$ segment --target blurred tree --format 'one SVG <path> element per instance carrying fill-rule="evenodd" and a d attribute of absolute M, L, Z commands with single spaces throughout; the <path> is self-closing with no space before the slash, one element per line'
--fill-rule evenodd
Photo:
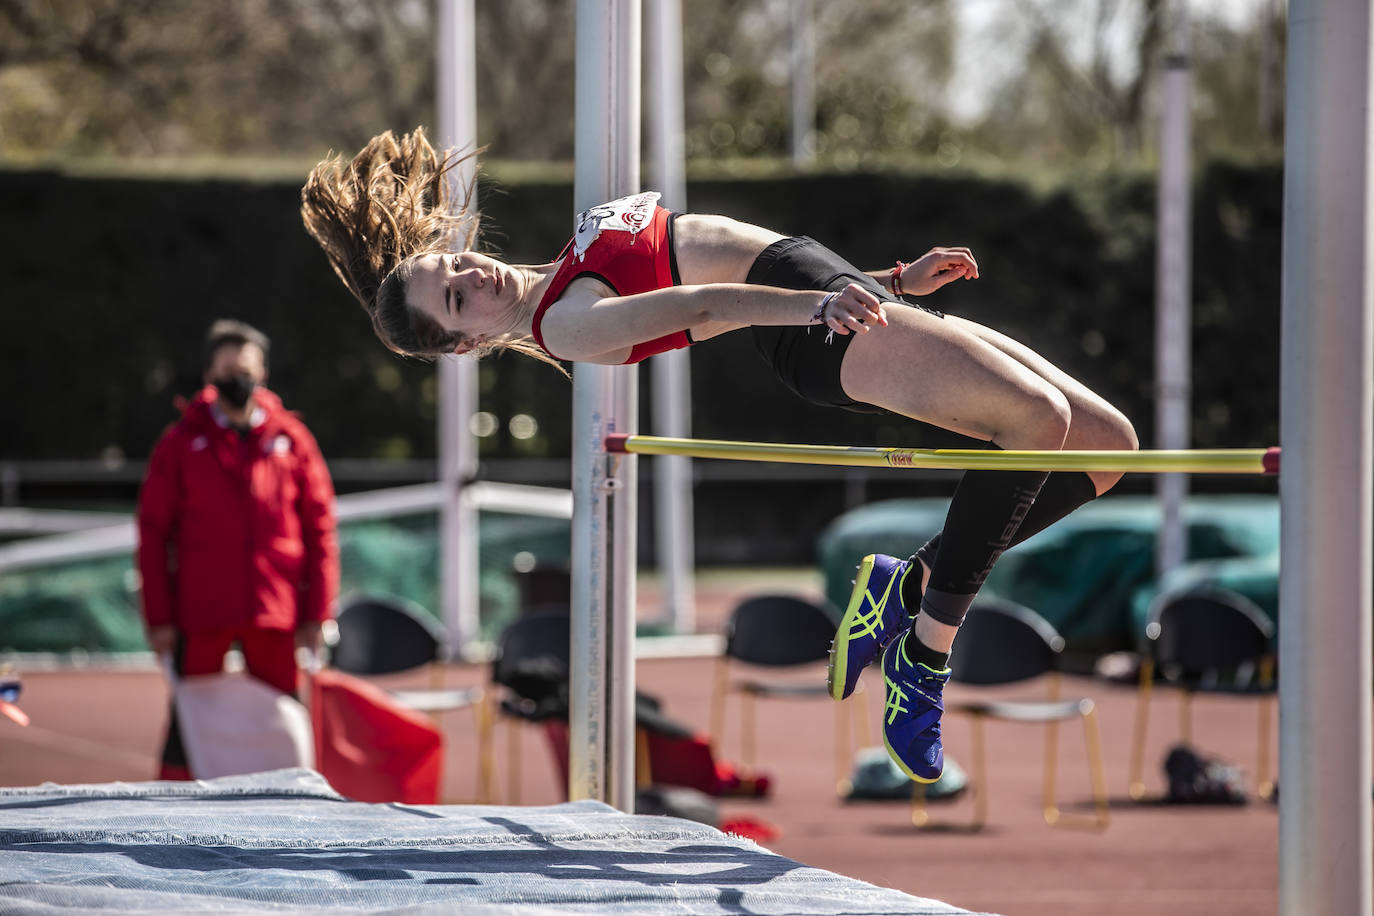
<path fill-rule="evenodd" d="M 233 0 L 205 5 L 169 0 L 0 0 L 0 157 L 255 155 L 317 155 L 329 148 L 352 150 L 380 130 L 433 122 L 434 0 Z M 946 0 L 855 0 L 817 5 L 815 145 L 821 167 L 877 167 L 913 157 L 966 165 L 990 158 L 1057 165 L 1137 159 L 1150 152 L 1152 80 L 1160 50 L 1159 12 L 1165 0 L 991 0 L 974 6 Z M 789 132 L 788 0 L 694 0 L 684 5 L 686 147 L 690 158 L 786 157 Z M 574 0 L 477 0 L 479 137 L 497 160 L 568 161 L 573 155 Z M 1198 143 L 1206 149 L 1276 150 L 1281 137 L 1282 0 L 1258 0 L 1242 25 L 1199 17 L 1194 48 Z"/>
<path fill-rule="evenodd" d="M 570 0 L 476 0 L 476 30 L 479 139 L 499 158 L 516 160 L 571 161 L 574 153 L 574 69 L 575 3 Z"/>
<path fill-rule="evenodd" d="M 863 3 L 816 4 L 816 102 L 814 142 L 820 163 L 849 167 L 936 150 L 944 124 L 943 91 L 953 73 L 955 23 L 950 0 L 911 3 L 907 0 L 869 0 Z M 686 147 L 689 158 L 783 157 L 789 153 L 789 22 L 786 0 L 768 0 L 747 4 L 731 0 L 694 0 L 690 6 L 690 26 L 684 34 Z"/>
<path fill-rule="evenodd" d="M 1021 57 L 1015 65 L 1002 64 L 1004 76 L 990 92 L 988 115 L 969 127 L 970 143 L 993 157 L 1064 165 L 1087 160 L 1106 163 L 1153 161 L 1156 111 L 1151 110 L 1160 57 L 1165 51 L 1162 29 L 1166 0 L 1035 0 L 1005 7 L 1007 12 L 989 31 L 985 53 Z M 1193 39 L 1194 145 L 1206 151 L 1278 154 L 1281 150 L 1282 50 L 1285 17 L 1278 0 L 1263 0 L 1238 27 L 1217 16 L 1215 8 L 1193 3 Z"/>
<path fill-rule="evenodd" d="M 1214 19 L 1202 19 L 1195 25 L 1193 43 L 1194 79 L 1194 134 L 1198 148 L 1245 154 L 1277 155 L 1283 149 L 1283 62 L 1286 49 L 1286 13 L 1276 0 L 1262 0 L 1252 21 L 1238 30 Z"/>
<path fill-rule="evenodd" d="M 1137 157 L 1143 150 L 1145 102 L 1160 47 L 1163 0 L 1038 0 L 1008 8 L 1009 15 L 994 24 L 986 40 L 994 47 L 1015 55 L 1020 48 L 1019 65 L 1003 65 L 1005 76 L 992 91 L 987 115 L 969 130 L 974 144 L 992 156 L 1044 162 L 1059 162 L 1089 157 L 1108 160 Z"/>
<path fill-rule="evenodd" d="M 431 109 L 432 53 L 415 54 L 431 42 L 429 4 L 421 0 L 245 0 L 192 5 L 174 0 L 0 0 L 0 150 L 6 154 L 154 156 L 315 150 L 323 142 L 349 147 L 365 141 L 380 123 L 417 123 Z"/>

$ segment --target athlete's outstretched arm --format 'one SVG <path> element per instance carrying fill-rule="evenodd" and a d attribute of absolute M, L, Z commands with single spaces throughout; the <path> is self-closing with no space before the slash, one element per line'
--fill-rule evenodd
<path fill-rule="evenodd" d="M 737 283 L 673 286 L 634 295 L 602 297 L 589 288 L 571 289 L 545 312 L 540 331 L 550 351 L 567 360 L 612 363 L 622 361 L 634 345 L 702 324 L 723 322 L 741 327 L 752 325 L 794 325 L 823 324 L 839 333 L 863 332 L 873 325 L 887 324 L 881 300 L 855 283 L 835 294 Z M 817 313 L 824 303 L 824 315 Z"/>

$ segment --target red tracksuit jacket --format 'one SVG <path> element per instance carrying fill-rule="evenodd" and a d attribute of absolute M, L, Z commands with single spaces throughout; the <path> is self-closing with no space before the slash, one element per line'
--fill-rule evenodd
<path fill-rule="evenodd" d="M 207 386 L 188 406 L 181 420 L 165 432 L 154 449 L 140 495 L 138 514 L 138 565 L 142 580 L 143 612 L 149 627 L 170 624 L 189 633 L 246 627 L 293 630 L 300 621 L 322 621 L 330 616 L 338 588 L 339 564 L 332 483 L 317 444 L 302 422 L 265 388 L 255 389 L 255 402 L 265 413 L 265 421 L 243 436 L 218 424 L 211 411 L 216 389 Z"/>

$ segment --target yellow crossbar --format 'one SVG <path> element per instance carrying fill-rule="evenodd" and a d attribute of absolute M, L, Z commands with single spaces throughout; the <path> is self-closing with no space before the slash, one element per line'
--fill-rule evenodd
<path fill-rule="evenodd" d="M 619 434 L 606 437 L 607 452 L 682 456 L 733 460 L 869 467 L 970 470 L 1117 471 L 1143 473 L 1178 472 L 1200 474 L 1277 474 L 1281 452 L 1277 447 L 1241 449 L 1111 451 L 1011 451 L 964 449 L 922 449 L 836 446 L 688 439 Z"/>

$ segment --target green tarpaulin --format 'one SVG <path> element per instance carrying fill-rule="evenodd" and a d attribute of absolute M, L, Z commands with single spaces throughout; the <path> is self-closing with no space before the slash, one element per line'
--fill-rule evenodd
<path fill-rule="evenodd" d="M 1143 610 L 1160 587 L 1155 575 L 1155 536 L 1162 519 L 1158 502 L 1150 497 L 1106 497 L 1094 502 L 1003 555 L 983 590 L 1022 603 L 1048 618 L 1074 651 L 1095 652 L 1135 647 L 1143 624 Z M 1209 569 L 1223 587 L 1235 586 L 1271 614 L 1276 612 L 1279 518 L 1277 496 L 1196 496 L 1187 502 L 1184 514 L 1188 535 L 1188 568 L 1205 561 L 1247 561 L 1250 566 L 1202 567 L 1192 574 L 1201 576 Z M 842 609 L 848 601 L 854 570 L 861 557 L 874 551 L 907 557 L 941 528 L 948 501 L 938 499 L 882 501 L 844 514 L 823 531 L 818 549 L 828 599 Z"/>

